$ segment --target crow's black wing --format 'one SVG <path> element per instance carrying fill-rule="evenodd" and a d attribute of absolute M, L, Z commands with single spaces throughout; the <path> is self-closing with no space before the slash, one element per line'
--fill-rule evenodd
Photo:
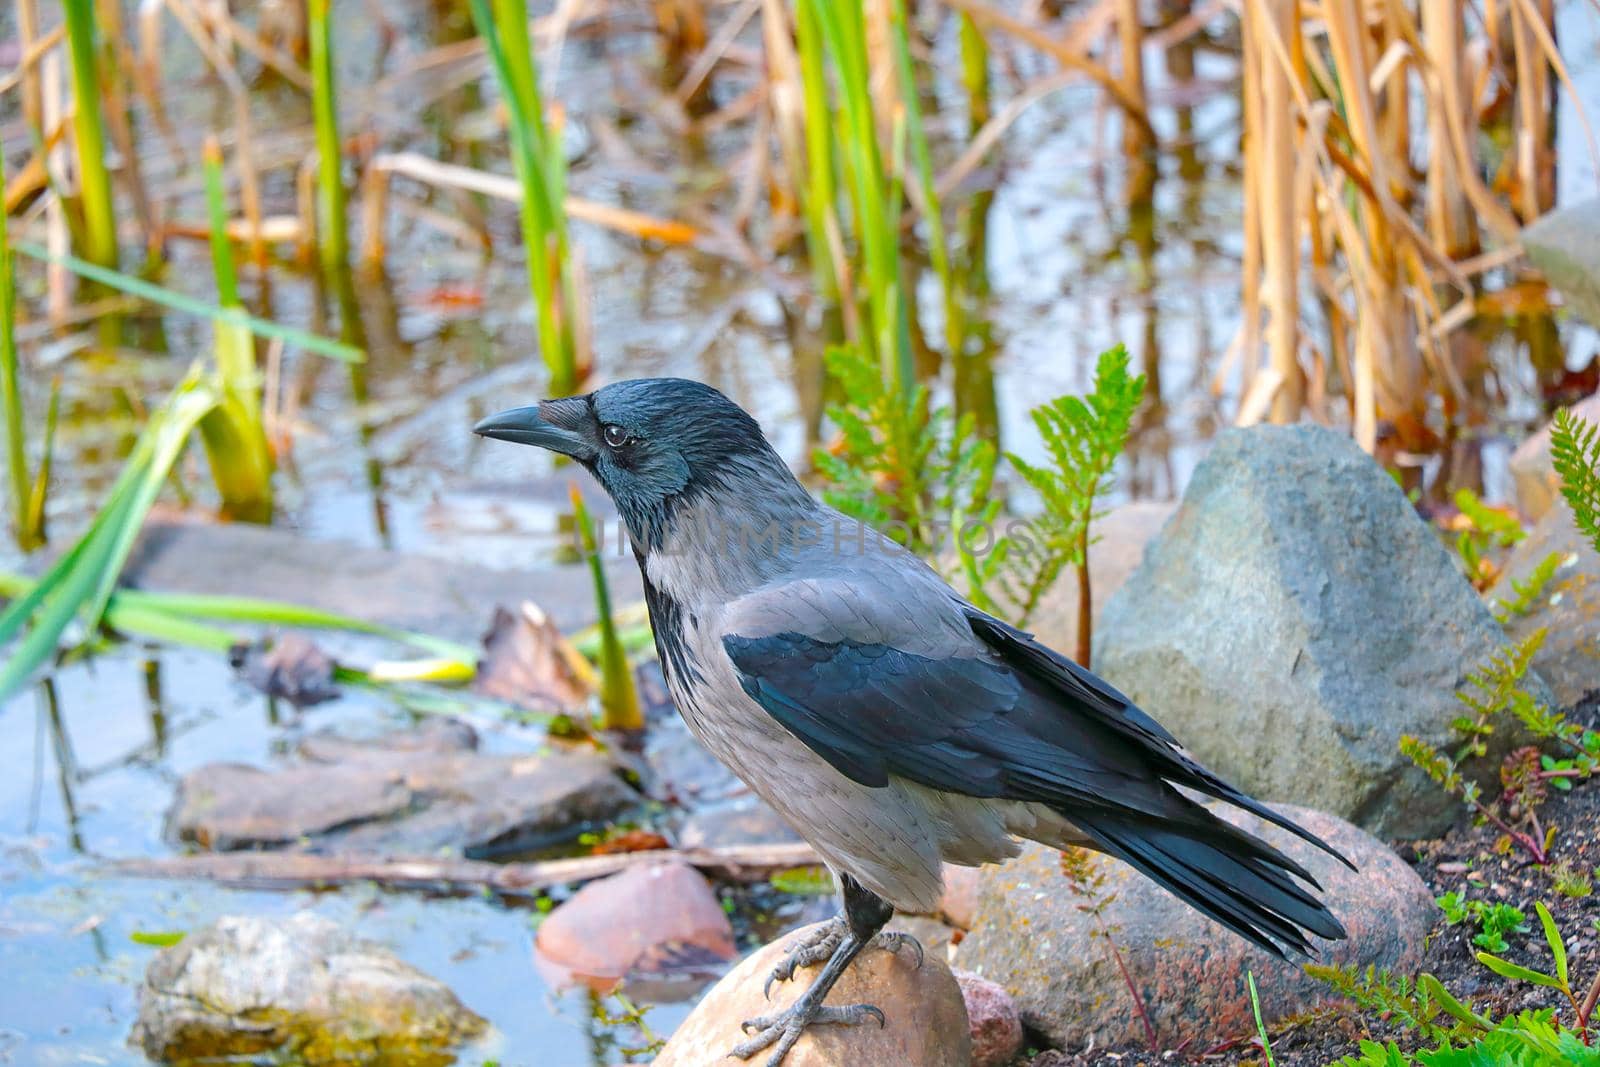
<path fill-rule="evenodd" d="M 837 770 L 865 786 L 884 786 L 892 774 L 930 787 L 971 796 L 1130 808 L 1157 815 L 1165 806 L 1153 779 L 1130 755 L 1128 744 L 1112 736 L 1099 745 L 1093 733 L 1062 722 L 1057 743 L 1043 745 L 1034 728 L 1041 709 L 1016 672 L 990 656 L 925 656 L 878 642 L 843 640 L 827 641 L 792 630 L 758 637 L 730 634 L 722 641 L 746 693 Z"/>
<path fill-rule="evenodd" d="M 1129 863 L 1198 909 L 1264 948 L 1310 953 L 1301 927 L 1325 937 L 1344 936 L 1336 920 L 1288 875 L 1316 884 L 1309 872 L 1273 847 L 1229 825 L 1172 787 L 1189 786 L 1256 813 L 1339 855 L 1313 835 L 1213 776 L 1189 757 L 1167 731 L 1114 688 L 1013 628 L 945 595 L 922 605 L 920 614 L 899 610 L 870 577 L 855 588 L 835 582 L 805 582 L 762 593 L 759 601 L 734 611 L 722 644 L 747 695 L 839 772 L 868 787 L 883 787 L 895 776 L 950 793 L 1045 804 L 1063 815 L 1107 852 Z"/>
<path fill-rule="evenodd" d="M 967 614 L 974 633 L 1009 666 L 1058 695 L 1063 705 L 1080 714 L 1094 716 L 1110 730 L 1140 746 L 1151 760 L 1151 769 L 1165 779 L 1233 804 L 1290 831 L 1354 869 L 1350 861 L 1322 840 L 1220 778 L 1194 760 L 1165 728 L 1113 687 L 1068 658 L 1034 640 L 1031 635 L 969 607 Z"/>

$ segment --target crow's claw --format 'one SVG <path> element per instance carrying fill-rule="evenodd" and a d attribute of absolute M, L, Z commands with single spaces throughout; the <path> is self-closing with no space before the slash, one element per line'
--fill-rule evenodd
<path fill-rule="evenodd" d="M 754 1036 L 734 1047 L 729 1054 L 734 1058 L 747 1059 L 770 1046 L 776 1045 L 765 1067 L 777 1067 L 810 1025 L 859 1025 L 873 1018 L 881 1028 L 887 1022 L 882 1011 L 871 1004 L 857 1004 L 838 1007 L 808 1004 L 803 999 L 790 1008 L 774 1014 L 745 1021 L 740 1027 L 744 1032 L 757 1031 Z"/>
<path fill-rule="evenodd" d="M 919 941 L 910 934 L 898 931 L 880 931 L 871 942 L 871 946 L 897 953 L 902 947 L 909 947 L 914 950 L 916 958 L 916 968 L 920 969 L 925 959 L 925 952 Z"/>
<path fill-rule="evenodd" d="M 794 943 L 785 957 L 769 974 L 764 983 L 764 995 L 768 1000 L 773 982 L 786 982 L 792 979 L 797 970 L 826 961 L 838 947 L 848 929 L 843 917 L 835 917 Z M 914 950 L 918 970 L 925 960 L 924 949 L 913 935 L 897 931 L 881 931 L 870 941 L 869 946 L 892 952 L 908 947 Z"/>
<path fill-rule="evenodd" d="M 771 971 L 764 984 L 764 996 L 770 1000 L 770 990 L 774 981 L 790 981 L 798 969 L 827 961 L 841 942 L 847 930 L 847 923 L 840 917 L 836 917 L 818 926 L 792 944 L 789 951 L 782 961 Z"/>

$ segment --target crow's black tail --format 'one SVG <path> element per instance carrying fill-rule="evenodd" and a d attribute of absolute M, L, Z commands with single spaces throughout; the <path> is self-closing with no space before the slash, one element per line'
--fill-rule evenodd
<path fill-rule="evenodd" d="M 1345 929 L 1324 905 L 1294 879 L 1299 878 L 1320 890 L 1320 885 L 1303 867 L 1268 844 L 1218 818 L 1199 805 L 1180 798 L 1184 810 L 1178 818 L 1155 818 L 1133 814 L 1072 812 L 1069 817 L 1103 851 L 1127 863 L 1209 917 L 1279 957 L 1314 955 L 1306 933 L 1329 939 L 1344 939 Z"/>

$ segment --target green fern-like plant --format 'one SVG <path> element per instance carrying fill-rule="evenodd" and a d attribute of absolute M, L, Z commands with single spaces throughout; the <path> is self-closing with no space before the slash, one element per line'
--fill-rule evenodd
<path fill-rule="evenodd" d="M 1552 463 L 1561 483 L 1562 494 L 1573 513 L 1576 525 L 1600 552 L 1600 427 L 1575 416 L 1567 409 L 1556 412 L 1552 429 L 1551 442 Z"/>
<path fill-rule="evenodd" d="M 827 369 L 843 390 L 844 402 L 827 407 L 827 416 L 840 434 L 833 448 L 818 449 L 813 460 L 827 484 L 822 496 L 830 505 L 874 527 L 923 558 L 938 563 L 946 532 L 954 530 L 959 543 L 963 526 L 992 523 L 1000 503 L 990 498 L 998 458 L 994 446 L 977 435 L 972 415 L 956 418 L 948 408 L 931 406 L 925 385 L 905 390 L 885 381 L 873 359 L 854 346 L 835 346 L 826 354 Z"/>
<path fill-rule="evenodd" d="M 1030 414 L 1052 462 L 1046 466 L 1034 466 L 1012 452 L 1006 455 L 1012 466 L 1039 495 L 1044 509 L 1026 537 L 1011 536 L 998 558 L 987 561 L 991 570 L 999 570 L 1000 587 L 1014 606 L 1018 625 L 1026 626 L 1044 596 L 1068 566 L 1075 568 L 1079 582 L 1077 662 L 1087 666 L 1090 658 L 1092 597 L 1087 553 L 1093 541 L 1092 522 L 1103 513 L 1095 505 L 1112 484 L 1112 468 L 1123 449 L 1146 383 L 1144 377 L 1130 373 L 1128 351 L 1120 344 L 1098 356 L 1093 390 L 1085 397 L 1063 396 L 1033 409 Z"/>
<path fill-rule="evenodd" d="M 1507 841 L 1523 849 L 1540 866 L 1547 862 L 1553 828 L 1548 833 L 1539 823 L 1532 803 L 1524 803 L 1522 818 L 1530 825 L 1527 830 L 1510 825 L 1493 804 L 1483 801 L 1480 785 L 1460 769 L 1463 762 L 1488 755 L 1488 739 L 1508 713 L 1525 724 L 1550 715 L 1522 687 L 1522 681 L 1546 635 L 1543 628 L 1494 654 L 1489 660 L 1472 671 L 1456 695 L 1468 713 L 1453 719 L 1452 729 L 1463 741 L 1454 757 L 1444 754 L 1430 742 L 1408 734 L 1400 737 L 1399 751 L 1447 792 L 1458 797 L 1481 818 L 1502 830 Z M 1531 777 L 1542 781 L 1550 775 L 1539 767 L 1515 777 L 1508 775 L 1517 759 L 1529 751 L 1537 758 L 1537 749 L 1512 752 L 1501 770 L 1501 778 L 1509 787 L 1514 780 L 1523 786 L 1522 799 L 1528 802 L 1533 794 L 1524 788 Z"/>
<path fill-rule="evenodd" d="M 1522 687 L 1522 682 L 1547 633 L 1541 627 L 1521 640 L 1505 647 L 1469 673 L 1464 684 L 1456 693 L 1457 700 L 1470 712 L 1453 721 L 1452 727 L 1463 739 L 1464 745 L 1455 757 L 1458 761 L 1471 757 L 1481 757 L 1487 754 L 1487 739 L 1494 731 L 1494 722 L 1521 700 L 1533 703 Z"/>
<path fill-rule="evenodd" d="M 1530 611 L 1552 581 L 1563 562 L 1563 556 L 1559 553 L 1550 553 L 1523 579 L 1512 579 L 1510 584 L 1515 595 L 1510 599 L 1499 599 L 1493 613 L 1497 621 L 1504 625 Z"/>

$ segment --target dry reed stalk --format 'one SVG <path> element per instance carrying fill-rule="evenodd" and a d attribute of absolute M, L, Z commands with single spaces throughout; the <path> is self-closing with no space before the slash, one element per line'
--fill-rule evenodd
<path fill-rule="evenodd" d="M 1506 0 L 1503 19 L 1491 9 L 1476 35 L 1464 0 L 1243 0 L 1245 248 L 1239 352 L 1244 368 L 1239 420 L 1299 418 L 1309 402 L 1320 419 L 1338 392 L 1327 377 L 1337 371 L 1356 438 L 1371 451 L 1386 427 L 1407 451 L 1427 450 L 1438 438 L 1430 419 L 1453 420 L 1468 391 L 1450 344 L 1452 331 L 1471 321 L 1475 279 L 1514 257 L 1520 217 L 1545 209 L 1541 184 L 1549 165 L 1539 146 L 1549 140 L 1551 86 L 1570 83 L 1539 0 Z M 1511 104 L 1514 138 L 1507 203 L 1484 183 L 1476 153 L 1495 91 Z M 1328 331 L 1318 339 L 1306 336 L 1300 323 L 1301 279 L 1309 279 Z M 1486 238 L 1500 245 L 1485 258 L 1479 253 Z M 1411 160 L 1420 156 L 1430 165 L 1416 173 Z"/>
<path fill-rule="evenodd" d="M 1259 237 L 1269 299 L 1266 340 L 1277 384 L 1272 401 L 1272 419 L 1285 423 L 1298 416 L 1304 394 L 1299 357 L 1299 235 L 1294 222 L 1294 202 L 1282 192 L 1294 187 L 1294 101 L 1289 84 L 1294 68 L 1263 55 L 1256 68 L 1261 79 L 1256 103 L 1261 144 L 1256 160 L 1262 198 Z M 1245 0 L 1253 15 L 1251 26 L 1255 42 L 1271 38 L 1299 43 L 1299 6 L 1297 0 Z"/>
<path fill-rule="evenodd" d="M 363 258 L 369 263 L 381 260 L 383 252 L 382 201 L 387 196 L 389 179 L 397 174 L 428 185 L 477 193 L 513 203 L 521 202 L 521 185 L 515 177 L 494 174 L 461 165 L 445 163 L 414 152 L 376 154 L 369 162 L 363 180 L 365 235 Z M 570 196 L 564 197 L 565 216 L 639 238 L 677 245 L 694 244 L 702 236 L 699 230 L 688 224 Z"/>
<path fill-rule="evenodd" d="M 772 204 L 773 214 L 780 218 L 795 217 L 802 209 L 806 172 L 804 109 L 804 89 L 790 24 L 782 0 L 761 0 L 763 51 L 766 68 L 767 104 L 782 166 L 775 176 L 775 196 Z"/>
<path fill-rule="evenodd" d="M 234 137 L 235 173 L 238 179 L 244 218 L 253 231 L 249 241 L 252 259 L 259 269 L 264 269 L 267 261 L 266 239 L 262 232 L 263 213 L 258 164 L 247 88 L 230 56 L 227 44 L 218 40 L 208 31 L 206 19 L 185 0 L 166 0 L 166 6 L 227 90 L 234 109 Z"/>
<path fill-rule="evenodd" d="M 1427 191 L 1428 232 L 1432 240 L 1453 260 L 1475 255 L 1480 248 L 1477 221 L 1463 183 L 1456 153 L 1452 150 L 1449 126 L 1465 127 L 1474 121 L 1467 86 L 1467 71 L 1461 59 L 1465 54 L 1465 28 L 1460 0 L 1420 0 L 1423 39 L 1426 43 L 1428 64 L 1437 78 L 1437 98 L 1427 110 L 1429 177 Z"/>
<path fill-rule="evenodd" d="M 1124 84 L 1103 65 L 1092 59 L 1073 31 L 1061 38 L 1027 18 L 1020 18 L 999 9 L 984 0 L 942 0 L 947 6 L 968 14 L 980 25 L 996 28 L 1051 56 L 1062 66 L 1082 73 L 1106 91 L 1109 98 L 1118 105 L 1152 143 L 1157 143 L 1158 139 L 1142 102 L 1128 92 Z"/>
<path fill-rule="evenodd" d="M 45 168 L 55 189 L 47 196 L 45 210 L 46 246 L 52 258 L 46 268 L 48 317 L 53 325 L 64 322 L 70 312 L 74 278 L 62 262 L 71 250 L 71 238 L 59 190 L 67 188 L 67 155 L 58 138 L 53 140 L 45 155 Z M 63 128 L 65 121 L 62 87 L 63 79 L 63 63 L 58 49 L 45 55 L 40 64 L 41 104 L 41 120 L 46 131 Z"/>
<path fill-rule="evenodd" d="M 1138 102 L 1142 110 L 1148 113 L 1143 62 L 1144 33 L 1139 11 L 1139 0 L 1117 0 L 1116 28 L 1119 45 L 1121 82 L 1127 95 Z M 1147 204 L 1153 193 L 1156 177 L 1154 154 L 1155 142 L 1147 127 L 1125 119 L 1123 123 L 1123 150 L 1128 171 L 1125 201 L 1128 205 Z"/>
<path fill-rule="evenodd" d="M 18 37 L 23 56 L 17 72 L 22 78 L 22 113 L 26 124 L 38 143 L 42 143 L 44 126 L 43 113 L 43 91 L 37 67 L 37 57 L 63 39 L 65 30 L 64 24 L 52 32 L 53 43 L 41 47 L 36 0 L 17 0 L 15 5 L 18 28 Z"/>
<path fill-rule="evenodd" d="M 95 11 L 102 35 L 102 58 L 114 57 L 114 61 L 103 64 L 102 89 L 107 128 L 122 164 L 121 172 L 142 231 L 147 256 L 154 260 L 159 254 L 160 217 L 149 195 L 130 117 L 131 103 L 128 88 L 132 70 L 138 65 L 127 43 L 120 3 L 116 0 L 98 0 Z"/>

